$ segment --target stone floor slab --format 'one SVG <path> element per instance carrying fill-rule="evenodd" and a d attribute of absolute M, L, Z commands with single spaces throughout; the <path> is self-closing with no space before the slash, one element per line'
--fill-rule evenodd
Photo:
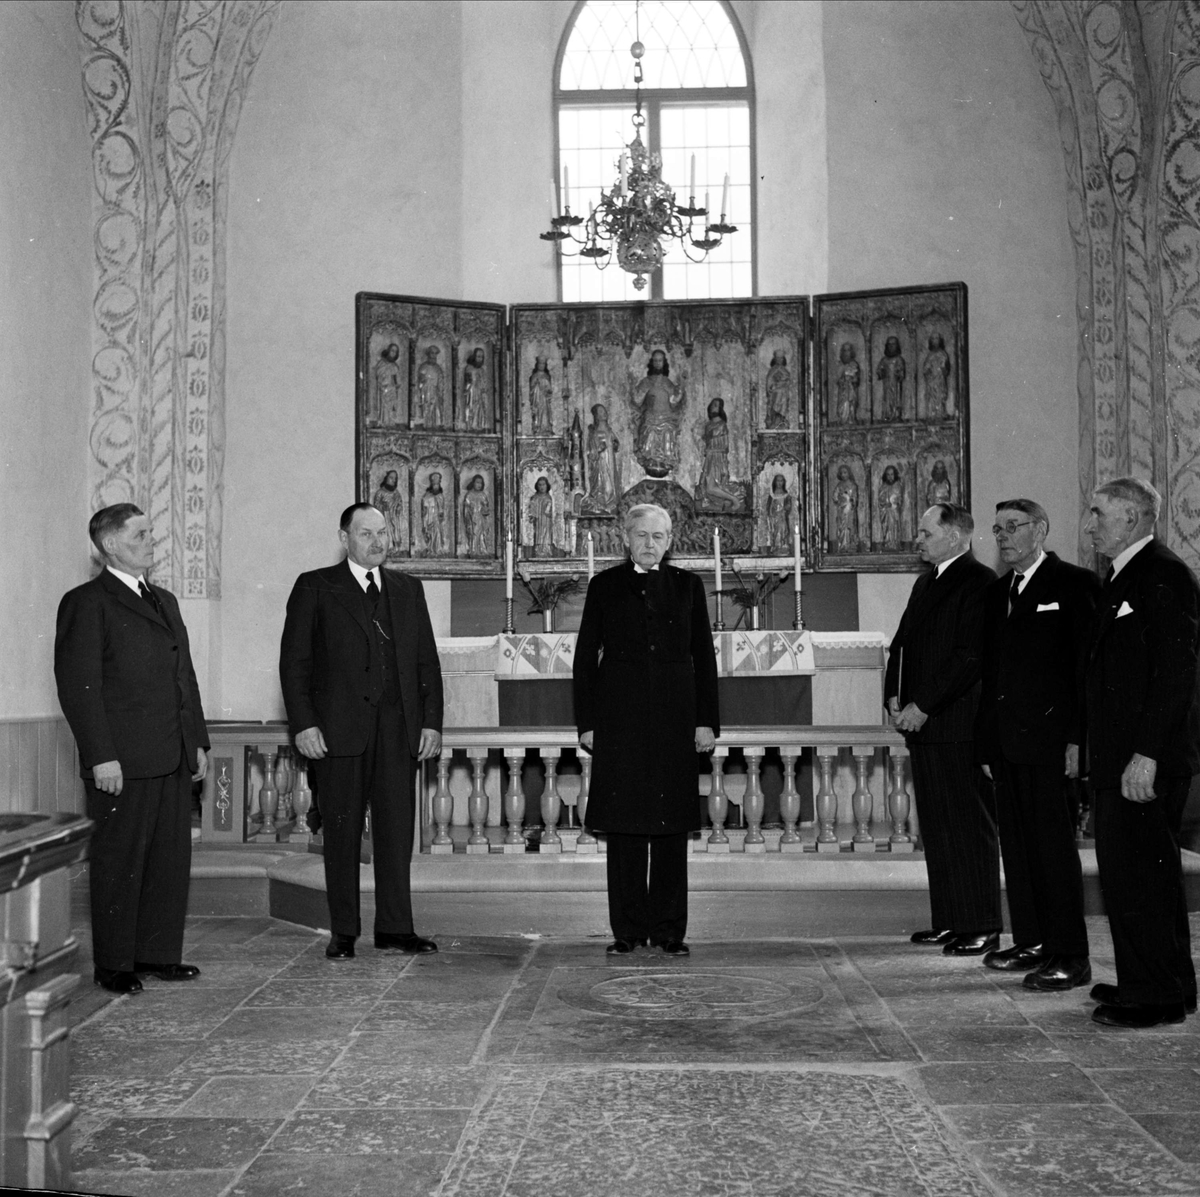
<path fill-rule="evenodd" d="M 72 1173 L 72 1182 L 76 1192 L 94 1194 L 110 1194 L 116 1197 L 221 1197 L 238 1175 L 238 1170 L 208 1170 L 154 1171 L 144 1169 L 118 1172 L 90 1170 Z"/>
<path fill-rule="evenodd" d="M 395 986 L 390 978 L 372 977 L 351 979 L 321 978 L 272 978 L 247 997 L 244 1004 L 247 1009 L 262 1007 L 327 1007 L 340 1010 L 372 1006 Z"/>
<path fill-rule="evenodd" d="M 89 1027 L 74 1033 L 71 1042 L 71 1061 L 72 1075 L 104 1076 L 114 1078 L 157 1078 L 166 1074 L 205 1046 L 203 1039 L 147 1040 L 132 1040 L 126 1035 Z"/>
<path fill-rule="evenodd" d="M 925 1061 L 982 1061 L 1031 1062 L 1066 1061 L 1067 1057 L 1042 1031 L 1033 1027 L 989 1024 L 981 1027 L 939 1026 L 923 1026 L 908 1029 L 909 1037 Z"/>
<path fill-rule="evenodd" d="M 168 1115 L 174 1112 L 198 1090 L 203 1082 L 197 1078 L 169 1076 L 157 1077 L 119 1078 L 81 1074 L 73 1074 L 71 1081 L 71 1098 L 80 1110 L 86 1110 L 91 1114 L 122 1114 L 128 1116 Z"/>
<path fill-rule="evenodd" d="M 210 1078 L 176 1111 L 180 1117 L 243 1117 L 249 1115 L 259 1118 L 284 1118 L 294 1112 L 315 1084 L 313 1076 L 284 1075 L 260 1076 L 223 1076 Z"/>
<path fill-rule="evenodd" d="M 254 1158 L 281 1125 L 279 1119 L 233 1118 L 138 1118 L 123 1117 L 114 1119 L 90 1137 L 73 1157 L 73 1167 L 82 1170 L 149 1169 L 155 1171 L 174 1171 L 200 1169 L 226 1169 L 247 1163 Z"/>
<path fill-rule="evenodd" d="M 1134 1115 L 1136 1121 L 1151 1135 L 1178 1159 L 1192 1165 L 1200 1165 L 1200 1112 L 1194 1110 Z"/>
<path fill-rule="evenodd" d="M 176 1067 L 174 1076 L 205 1078 L 222 1075 L 261 1076 L 266 1075 L 320 1075 L 341 1056 L 346 1047 L 343 1041 L 323 1042 L 305 1039 L 302 1031 L 297 1031 L 291 1041 L 279 1041 L 244 1039 L 206 1041 L 194 1045 L 194 1051 Z"/>
<path fill-rule="evenodd" d="M 319 1109 L 383 1108 L 470 1108 L 489 1081 L 489 1070 L 481 1067 L 449 1066 L 434 1068 L 422 1065 L 378 1066 L 351 1062 L 333 1067 L 314 1084 L 303 1103 L 304 1108 Z"/>
<path fill-rule="evenodd" d="M 999 1105 L 1025 1103 L 1032 1105 L 1100 1103 L 1105 1097 L 1087 1075 L 1070 1063 L 988 1063 L 927 1064 L 920 1069 L 921 1076 L 932 1101 L 937 1105 L 991 1104 Z"/>
<path fill-rule="evenodd" d="M 1164 1065 L 1155 1068 L 1100 1069 L 1090 1071 L 1089 1075 L 1111 1101 L 1127 1112 L 1136 1114 L 1151 1113 L 1200 1112 L 1200 1069 L 1178 1065 Z"/>
<path fill-rule="evenodd" d="M 314 1197 L 428 1197 L 436 1188 L 449 1159 L 449 1155 L 390 1155 L 384 1154 L 329 1156 L 266 1153 L 258 1157 L 229 1190 L 227 1197 L 294 1197 L 298 1194 L 310 1194 Z"/>
<path fill-rule="evenodd" d="M 292 1115 L 272 1141 L 269 1151 L 290 1154 L 338 1155 L 430 1153 L 448 1154 L 454 1150 L 468 1118 L 469 1110 L 463 1108 L 421 1109 L 408 1108 L 401 1110 L 304 1110 Z"/>

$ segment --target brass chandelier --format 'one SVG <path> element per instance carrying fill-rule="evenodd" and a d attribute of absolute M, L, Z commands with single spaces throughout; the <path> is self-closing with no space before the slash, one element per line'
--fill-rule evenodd
<path fill-rule="evenodd" d="M 636 106 L 632 119 L 636 134 L 619 158 L 617 178 L 610 192 L 602 190 L 598 205 L 590 204 L 587 218 L 571 213 L 568 168 L 564 166 L 561 204 L 557 197 L 555 180 L 551 184 L 551 230 L 539 234 L 542 240 L 557 243 L 562 256 L 591 258 L 600 270 L 610 264 L 615 245 L 617 264 L 635 277 L 633 284 L 638 292 L 646 288 L 647 276 L 659 268 L 672 241 L 678 241 L 689 261 L 700 262 L 728 236 L 738 229 L 727 221 L 730 176 L 725 174 L 719 220 L 709 224 L 708 194 L 702 207 L 695 203 L 695 154 L 691 158 L 689 204 L 677 206 L 674 192 L 662 179 L 661 154 L 648 152 L 640 134 L 647 121 L 642 111 L 642 58 L 645 53 L 638 24 L 630 51 L 633 58 Z M 581 247 L 569 253 L 568 244 Z"/>

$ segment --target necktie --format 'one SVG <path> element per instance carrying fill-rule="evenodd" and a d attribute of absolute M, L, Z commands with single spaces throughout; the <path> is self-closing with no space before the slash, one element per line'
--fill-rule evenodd
<path fill-rule="evenodd" d="M 1009 611 L 1010 615 L 1013 606 L 1019 597 L 1020 589 L 1020 585 L 1024 578 L 1024 574 L 1020 573 L 1014 571 L 1009 596 Z"/>
<path fill-rule="evenodd" d="M 1115 575 L 1114 566 L 1110 564 L 1104 578 L 1103 584 L 1105 588 L 1111 585 Z"/>
<path fill-rule="evenodd" d="M 375 580 L 373 571 L 368 571 L 367 576 L 368 583 L 366 593 L 372 604 L 377 603 L 380 597 L 380 591 Z"/>
<path fill-rule="evenodd" d="M 156 597 L 143 580 L 139 579 L 138 586 L 139 596 L 148 603 L 155 611 L 160 613 L 159 603 Z"/>

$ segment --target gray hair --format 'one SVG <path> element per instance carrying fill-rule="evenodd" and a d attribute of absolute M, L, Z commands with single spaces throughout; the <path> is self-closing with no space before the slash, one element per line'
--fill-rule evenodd
<path fill-rule="evenodd" d="M 626 513 L 623 526 L 626 533 L 630 531 L 634 523 L 643 518 L 650 516 L 658 516 L 666 521 L 668 532 L 672 527 L 671 515 L 662 507 L 656 504 L 649 503 L 635 504 Z"/>
<path fill-rule="evenodd" d="M 1041 505 L 1031 499 L 1023 498 L 1015 498 L 996 503 L 996 512 L 1006 509 L 1015 510 L 1031 516 L 1034 522 L 1040 522 L 1048 535 L 1050 525 L 1047 513 Z"/>
<path fill-rule="evenodd" d="M 957 529 L 966 538 L 970 538 L 974 531 L 974 521 L 971 512 L 961 505 L 950 503 L 935 503 L 930 510 L 937 510 L 939 514 L 938 523 L 942 526 Z"/>
<path fill-rule="evenodd" d="M 1138 512 L 1139 520 L 1147 520 L 1152 524 L 1157 521 L 1161 507 L 1161 494 L 1147 481 L 1138 477 L 1127 476 L 1111 480 L 1096 488 L 1093 494 L 1102 495 L 1133 505 Z"/>

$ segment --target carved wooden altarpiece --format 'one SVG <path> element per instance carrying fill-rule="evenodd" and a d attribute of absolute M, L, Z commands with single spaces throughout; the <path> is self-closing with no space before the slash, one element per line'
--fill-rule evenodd
<path fill-rule="evenodd" d="M 511 531 L 521 565 L 539 574 L 585 570 L 590 542 L 598 568 L 622 557 L 622 518 L 635 503 L 656 502 L 673 515 L 673 558 L 699 568 L 713 557 L 713 531 L 720 527 L 722 552 L 749 570 L 791 567 L 796 524 L 810 569 L 913 569 L 915 519 L 938 496 L 967 503 L 966 288 L 960 283 L 940 287 L 819 297 L 803 297 L 619 304 L 489 305 L 367 293 L 357 295 L 357 495 L 380 506 L 392 530 L 391 564 L 430 577 L 496 577 L 503 573 L 505 539 Z"/>

